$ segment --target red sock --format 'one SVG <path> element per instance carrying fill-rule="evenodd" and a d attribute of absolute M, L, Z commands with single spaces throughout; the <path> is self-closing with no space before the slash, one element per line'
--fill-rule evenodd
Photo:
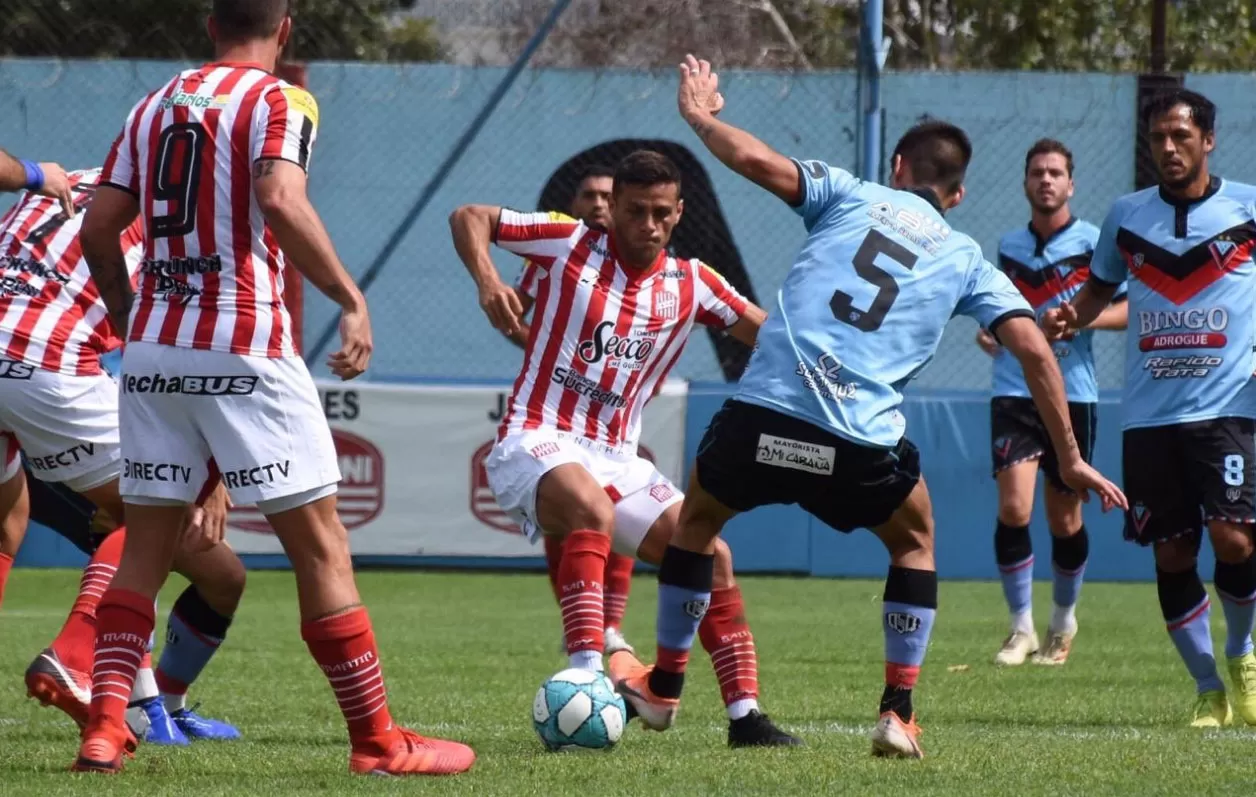
<path fill-rule="evenodd" d="M 93 671 L 92 698 L 89 715 L 89 725 L 95 729 L 107 723 L 121 728 L 134 685 L 136 674 L 147 652 L 150 637 L 155 624 L 153 600 L 131 591 L 111 588 L 103 596 L 96 609 L 97 631 Z"/>
<path fill-rule="evenodd" d="M 83 672 L 91 672 L 97 626 L 96 609 L 111 582 L 121 557 L 125 534 L 120 528 L 102 541 L 82 575 L 78 596 L 62 629 L 50 646 L 62 664 L 71 669 Z"/>
<path fill-rule="evenodd" d="M 301 633 L 312 655 L 328 679 L 346 722 L 352 746 L 356 749 L 369 748 L 384 750 L 389 749 L 396 732 L 389 710 L 379 657 L 370 619 L 365 607 L 358 607 L 346 613 L 305 623 L 301 626 Z"/>
<path fill-rule="evenodd" d="M 737 701 L 758 698 L 757 659 L 753 637 L 745 617 L 744 603 L 738 586 L 712 590 L 710 606 L 699 628 L 699 635 L 703 646 L 711 657 L 725 704 L 730 705 Z"/>
<path fill-rule="evenodd" d="M 548 576 L 556 601 L 561 601 L 561 593 L 558 586 L 559 569 L 563 550 L 563 538 L 552 535 L 544 535 L 543 540 Z"/>
<path fill-rule="evenodd" d="M 14 562 L 13 557 L 6 554 L 0 553 L 0 604 L 3 603 L 4 592 L 8 577 Z"/>
<path fill-rule="evenodd" d="M 604 624 L 608 627 L 619 628 L 622 624 L 631 587 L 631 581 L 635 560 L 631 557 L 611 552 L 607 561 L 604 600 Z"/>
<path fill-rule="evenodd" d="M 559 569 L 560 605 L 568 654 L 584 651 L 604 651 L 604 603 L 603 599 L 606 564 L 612 541 L 608 534 L 590 530 L 574 531 L 567 536 Z"/>

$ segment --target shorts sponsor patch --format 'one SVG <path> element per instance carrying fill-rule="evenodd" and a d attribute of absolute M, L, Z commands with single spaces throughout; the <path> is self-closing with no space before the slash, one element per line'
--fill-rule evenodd
<path fill-rule="evenodd" d="M 35 367 L 22 362 L 10 360 L 0 359 L 0 378 L 4 379 L 23 380 L 29 380 L 35 372 Z"/>
<path fill-rule="evenodd" d="M 829 446 L 825 446 L 763 434 L 759 438 L 756 462 L 773 466 L 794 469 L 819 475 L 832 475 L 834 471 L 835 448 Z"/>

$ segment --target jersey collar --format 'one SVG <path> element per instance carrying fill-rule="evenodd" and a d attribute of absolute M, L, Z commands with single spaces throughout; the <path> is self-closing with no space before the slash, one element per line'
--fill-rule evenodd
<path fill-rule="evenodd" d="M 655 274 L 671 256 L 670 247 L 664 247 L 657 256 L 655 260 L 649 267 L 639 270 L 628 266 L 623 263 L 616 246 L 614 236 L 606 231 L 608 254 L 617 269 L 625 275 L 630 283 L 639 282 Z"/>
<path fill-rule="evenodd" d="M 214 61 L 204 65 L 203 69 L 208 69 L 221 67 L 230 68 L 235 68 L 252 69 L 271 74 L 271 72 L 259 63 L 246 61 Z"/>
<path fill-rule="evenodd" d="M 1192 205 L 1202 203 L 1217 193 L 1221 189 L 1222 180 L 1219 176 L 1211 175 L 1207 189 L 1201 197 L 1190 199 L 1176 197 L 1167 192 L 1162 184 L 1158 189 L 1161 200 L 1167 204 L 1176 208 L 1187 208 Z"/>
<path fill-rule="evenodd" d="M 940 215 L 945 215 L 945 210 L 936 192 L 932 188 L 919 187 L 905 188 L 905 190 L 925 200 L 938 211 Z"/>
<path fill-rule="evenodd" d="M 1188 216 L 1191 207 L 1204 202 L 1212 197 L 1220 190 L 1222 183 L 1222 178 L 1211 174 L 1208 187 L 1201 197 L 1192 199 L 1176 197 L 1168 193 L 1162 184 L 1158 189 L 1160 199 L 1174 209 L 1174 237 L 1180 239 L 1187 237 L 1188 227 Z"/>
<path fill-rule="evenodd" d="M 1041 237 L 1039 233 L 1034 227 L 1031 221 L 1027 226 L 1028 230 L 1035 242 L 1035 256 L 1041 256 L 1050 242 L 1070 228 L 1076 223 L 1077 218 L 1070 215 L 1068 221 L 1062 226 L 1046 238 Z"/>

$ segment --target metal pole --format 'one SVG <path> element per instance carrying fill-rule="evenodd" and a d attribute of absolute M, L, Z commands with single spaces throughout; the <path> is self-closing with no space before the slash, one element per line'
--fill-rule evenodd
<path fill-rule="evenodd" d="M 868 181 L 876 181 L 880 175 L 882 159 L 882 116 L 880 79 L 888 53 L 889 44 L 883 34 L 884 0 L 864 0 L 864 50 L 867 80 L 867 90 L 864 96 L 862 133 L 863 155 L 861 162 L 861 177 Z"/>
<path fill-rule="evenodd" d="M 1150 62 L 1151 73 L 1162 74 L 1166 71 L 1167 62 L 1166 53 L 1167 25 L 1167 0 L 1154 0 L 1152 12 Z"/>
<path fill-rule="evenodd" d="M 572 0 L 557 0 L 551 10 L 474 119 L 466 129 L 435 173 L 426 185 L 415 203 L 359 280 L 359 286 L 363 294 L 367 291 L 471 144 L 478 135 L 530 59 L 547 37 Z M 338 331 L 339 319 L 337 314 L 327 324 L 306 356 L 306 361 L 312 361 L 324 352 Z"/>

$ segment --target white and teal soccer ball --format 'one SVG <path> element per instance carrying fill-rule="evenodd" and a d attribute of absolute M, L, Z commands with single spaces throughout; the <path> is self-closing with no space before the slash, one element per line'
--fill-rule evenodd
<path fill-rule="evenodd" d="M 544 745 L 551 751 L 583 749 L 608 749 L 620 739 L 626 723 L 626 707 L 622 698 L 615 692 L 612 684 L 603 674 L 581 669 L 571 668 L 557 673 L 542 685 L 535 696 L 532 713 L 533 726 Z"/>

